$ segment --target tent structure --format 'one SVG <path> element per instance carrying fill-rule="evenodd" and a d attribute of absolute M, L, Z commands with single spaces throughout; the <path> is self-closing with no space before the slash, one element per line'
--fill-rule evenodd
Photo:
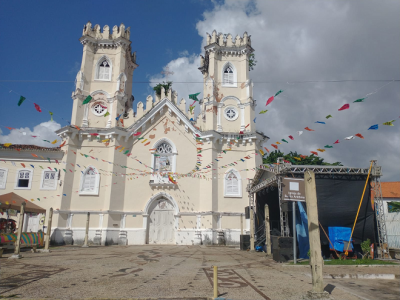
<path fill-rule="evenodd" d="M 23 202 L 26 202 L 25 211 L 27 213 L 46 213 L 46 210 L 39 206 L 30 202 L 26 199 L 12 192 L 11 193 L 0 195 L 0 209 L 6 210 L 7 209 L 13 209 L 19 211 Z"/>

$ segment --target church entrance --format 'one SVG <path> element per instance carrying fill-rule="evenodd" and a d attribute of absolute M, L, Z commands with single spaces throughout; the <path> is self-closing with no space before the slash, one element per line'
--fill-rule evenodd
<path fill-rule="evenodd" d="M 168 200 L 164 198 L 160 198 L 153 202 L 153 205 L 151 205 L 148 222 L 148 244 L 175 244 L 175 224 L 174 207 L 172 203 Z"/>

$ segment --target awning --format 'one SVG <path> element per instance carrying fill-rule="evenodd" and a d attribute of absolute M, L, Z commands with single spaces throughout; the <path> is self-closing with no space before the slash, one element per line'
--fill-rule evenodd
<path fill-rule="evenodd" d="M 18 195 L 12 192 L 11 193 L 5 194 L 0 196 L 0 201 L 1 205 L 0 208 L 4 210 L 7 209 L 13 209 L 19 211 L 20 211 L 21 205 L 24 201 L 26 203 L 25 210 L 25 212 L 30 213 L 46 213 L 46 210 L 39 206 L 30 202 L 26 199 L 25 199 Z M 7 202 L 8 204 L 5 203 Z"/>

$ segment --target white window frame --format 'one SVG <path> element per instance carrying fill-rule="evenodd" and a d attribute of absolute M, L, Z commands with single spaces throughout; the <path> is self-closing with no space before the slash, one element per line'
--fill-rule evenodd
<path fill-rule="evenodd" d="M 169 172 L 175 173 L 176 171 L 176 158 L 178 153 L 177 152 L 175 144 L 170 140 L 167 138 L 162 138 L 155 143 L 152 148 L 153 148 L 157 149 L 160 145 L 164 143 L 168 143 L 171 147 L 173 152 L 166 155 L 171 157 L 170 162 L 171 160 L 171 171 Z M 154 183 L 167 183 L 167 184 L 171 183 L 168 178 L 165 178 L 161 177 L 160 173 L 164 173 L 166 172 L 155 171 L 155 158 L 154 154 L 156 154 L 155 150 L 151 155 L 151 166 L 154 171 L 153 175 L 151 175 L 151 181 L 152 179 Z"/>
<path fill-rule="evenodd" d="M 108 105 L 103 102 L 104 101 L 97 101 L 93 103 L 91 107 L 92 113 L 96 116 L 104 116 L 108 110 Z M 98 113 L 95 109 L 95 106 L 98 105 L 106 106 L 106 107 L 103 111 L 102 113 Z"/>
<path fill-rule="evenodd" d="M 97 169 L 93 166 L 88 166 L 81 175 L 80 182 L 79 195 L 99 195 L 99 194 L 100 174 Z M 88 170 L 89 170 L 92 169 L 95 173 L 96 177 L 95 178 L 95 187 L 93 191 L 84 191 L 82 190 L 84 182 L 85 177 Z"/>
<path fill-rule="evenodd" d="M 233 106 L 229 106 L 224 109 L 224 115 L 225 119 L 232 122 L 233 121 L 237 120 L 239 116 L 239 112 L 237 108 Z M 233 118 L 229 118 L 227 115 L 227 110 L 231 110 L 230 109 L 236 112 L 234 113 L 236 114 Z"/>
<path fill-rule="evenodd" d="M 0 189 L 4 189 L 6 188 L 8 173 L 8 168 L 1 167 L 0 170 L 5 172 L 4 181 L 2 184 L 0 181 Z"/>
<path fill-rule="evenodd" d="M 111 81 L 112 75 L 112 68 L 113 68 L 111 60 L 108 56 L 104 55 L 98 60 L 98 61 L 96 65 L 95 76 L 95 80 L 98 81 Z M 110 67 L 110 71 L 109 78 L 107 79 L 100 79 L 99 76 L 100 71 L 100 67 L 101 63 L 106 59 Z"/>
<path fill-rule="evenodd" d="M 222 87 L 237 87 L 237 71 L 233 64 L 229 62 L 226 62 L 222 68 L 221 77 L 221 83 Z M 224 73 L 227 67 L 231 67 L 231 68 L 233 72 L 233 82 L 232 84 L 226 83 L 224 81 Z"/>
<path fill-rule="evenodd" d="M 17 169 L 16 176 L 15 184 L 14 189 L 21 190 L 30 190 L 31 188 L 33 178 L 33 174 L 34 170 L 33 169 L 25 168 L 20 168 L 22 169 Z M 29 182 L 28 183 L 28 187 L 18 187 L 19 175 L 19 173 L 22 171 L 26 171 L 30 172 Z"/>
<path fill-rule="evenodd" d="M 42 171 L 40 187 L 40 190 L 55 190 L 57 189 L 58 179 L 58 173 L 60 172 L 53 170 L 46 169 Z M 43 186 L 46 171 L 48 173 L 55 173 L 54 183 L 55 181 L 55 183 L 53 188 L 48 188 Z"/>
<path fill-rule="evenodd" d="M 224 178 L 224 197 L 229 198 L 241 198 L 242 196 L 242 182 L 241 177 L 238 171 L 232 168 L 225 173 Z M 227 190 L 227 184 L 228 176 L 232 171 L 238 179 L 238 192 L 236 193 L 228 193 Z"/>

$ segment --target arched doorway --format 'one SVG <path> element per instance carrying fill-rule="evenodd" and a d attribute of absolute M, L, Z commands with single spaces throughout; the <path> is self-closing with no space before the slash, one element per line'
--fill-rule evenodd
<path fill-rule="evenodd" d="M 160 193 L 150 199 L 146 207 L 146 211 L 148 216 L 147 220 L 146 241 L 149 244 L 175 244 L 176 220 L 176 216 L 178 212 L 177 206 L 175 202 L 172 197 L 165 193 Z"/>

